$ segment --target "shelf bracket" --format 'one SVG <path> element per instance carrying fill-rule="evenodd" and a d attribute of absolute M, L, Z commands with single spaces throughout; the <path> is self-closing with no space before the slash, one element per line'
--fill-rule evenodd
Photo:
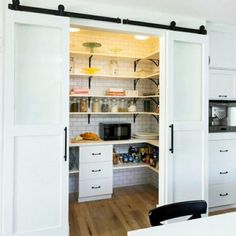
<path fill-rule="evenodd" d="M 134 98 L 133 101 L 136 105 L 136 102 L 140 99 L 138 98 Z"/>
<path fill-rule="evenodd" d="M 152 81 L 158 88 L 158 86 L 159 84 L 153 79 L 152 78 L 148 80 Z"/>
<path fill-rule="evenodd" d="M 158 116 L 154 115 L 151 115 L 156 119 L 157 123 L 159 120 Z"/>
<path fill-rule="evenodd" d="M 136 72 L 137 66 L 139 62 L 141 59 L 138 59 L 134 61 L 134 72 Z"/>
<path fill-rule="evenodd" d="M 158 67 L 159 67 L 159 59 L 147 59 L 152 62 Z"/>
<path fill-rule="evenodd" d="M 90 122 L 91 114 L 88 114 L 88 124 L 90 124 Z"/>
<path fill-rule="evenodd" d="M 91 68 L 91 63 L 93 56 L 94 55 L 90 55 L 89 60 L 89 68 Z"/>
<path fill-rule="evenodd" d="M 148 98 L 151 99 L 158 107 L 159 103 L 158 101 L 155 100 L 157 99 L 155 99 L 151 97 L 152 98 Z"/>
<path fill-rule="evenodd" d="M 91 87 L 91 80 L 93 77 L 94 76 L 89 76 L 88 80 L 88 84 L 89 90 Z"/>
<path fill-rule="evenodd" d="M 139 79 L 135 79 L 134 82 L 134 90 L 136 90 L 137 84 L 139 81 Z"/>
<path fill-rule="evenodd" d="M 134 114 L 133 117 L 133 123 L 137 122 L 136 121 L 136 117 L 138 116 L 138 114 Z"/>
<path fill-rule="evenodd" d="M 91 104 L 91 97 L 88 97 L 88 107 L 90 110 Z"/>

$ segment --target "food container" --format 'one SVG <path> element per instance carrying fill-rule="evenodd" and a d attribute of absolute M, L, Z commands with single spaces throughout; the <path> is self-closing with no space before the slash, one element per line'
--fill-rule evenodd
<path fill-rule="evenodd" d="M 150 100 L 144 100 L 144 112 L 150 112 L 151 110 L 151 104 Z"/>
<path fill-rule="evenodd" d="M 128 108 L 128 112 L 136 112 L 136 106 L 134 102 L 135 101 L 129 101 Z"/>
<path fill-rule="evenodd" d="M 111 112 L 118 112 L 118 107 L 117 100 L 116 99 L 112 99 L 111 108 Z"/>
<path fill-rule="evenodd" d="M 108 99 L 104 99 L 102 102 L 101 109 L 102 112 L 109 112 L 109 104 Z"/>
<path fill-rule="evenodd" d="M 76 98 L 74 98 L 71 103 L 70 108 L 70 112 L 78 112 L 79 110 L 79 106 L 78 99 Z"/>
<path fill-rule="evenodd" d="M 121 99 L 120 102 L 118 111 L 121 112 L 127 112 L 128 111 L 127 106 L 125 99 Z"/>
<path fill-rule="evenodd" d="M 87 112 L 88 110 L 88 103 L 86 98 L 84 98 L 80 100 L 80 112 Z"/>
<path fill-rule="evenodd" d="M 98 99 L 96 97 L 94 100 L 93 98 L 92 108 L 92 112 L 100 112 L 100 104 Z"/>

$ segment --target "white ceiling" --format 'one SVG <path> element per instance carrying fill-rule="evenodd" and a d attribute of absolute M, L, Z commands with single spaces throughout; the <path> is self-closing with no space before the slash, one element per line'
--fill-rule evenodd
<path fill-rule="evenodd" d="M 207 20 L 216 22 L 221 23 L 231 24 L 236 26 L 236 0 L 176 0 L 100 0 L 95 2 L 98 3 L 116 6 L 125 6 L 137 9 L 156 11 L 160 12 L 176 14 L 176 15 L 189 16 L 198 18 L 202 18 Z M 95 0 L 86 0 L 87 3 L 94 3 Z"/>

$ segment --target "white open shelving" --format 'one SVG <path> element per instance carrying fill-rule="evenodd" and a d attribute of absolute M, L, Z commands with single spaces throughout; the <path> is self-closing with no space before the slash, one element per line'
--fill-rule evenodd
<path fill-rule="evenodd" d="M 118 58 L 135 59 L 154 59 L 159 58 L 159 50 L 152 52 L 144 56 L 140 56 L 136 55 L 136 56 L 124 54 L 118 53 L 108 53 L 104 52 L 98 53 L 93 53 L 81 51 L 71 51 L 70 53 L 72 56 L 83 55 L 91 56 L 102 57 Z"/>
<path fill-rule="evenodd" d="M 159 116 L 159 113 L 151 112 L 70 112 L 70 115 L 150 115 Z"/>
<path fill-rule="evenodd" d="M 118 96 L 102 95 L 95 95 L 97 94 L 91 95 L 92 94 L 85 95 L 71 94 L 68 96 L 73 97 L 86 97 L 90 98 L 88 97 L 93 98 L 128 98 L 126 99 L 133 98 L 144 98 L 142 99 L 149 98 L 159 98 L 160 95 L 156 95 L 142 96 L 143 95 L 137 96 Z"/>
<path fill-rule="evenodd" d="M 133 74 L 125 75 L 120 74 L 120 75 L 101 74 L 97 73 L 93 74 L 79 73 L 72 73 L 70 74 L 71 78 L 82 77 L 86 77 L 101 78 L 105 78 L 109 79 L 113 78 L 122 79 L 149 79 L 158 77 L 161 74 L 158 72 L 154 72 L 154 73 L 146 75 Z"/>

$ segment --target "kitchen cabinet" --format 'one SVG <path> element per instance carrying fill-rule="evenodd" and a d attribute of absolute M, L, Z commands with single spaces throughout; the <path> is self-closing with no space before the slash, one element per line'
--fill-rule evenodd
<path fill-rule="evenodd" d="M 206 65 L 207 55 L 206 44 L 207 40 L 205 36 L 196 35 L 184 33 L 168 32 L 168 43 L 169 53 L 167 56 L 168 76 L 166 80 L 167 106 L 166 121 L 168 125 L 166 128 L 167 137 L 166 142 L 167 156 L 165 169 L 166 187 L 166 203 L 198 199 L 207 199 L 207 179 L 208 179 L 206 167 L 207 159 L 207 126 L 208 116 L 207 112 L 208 108 L 207 93 L 207 74 Z"/>
<path fill-rule="evenodd" d="M 236 71 L 222 70 L 216 70 L 211 69 L 209 73 L 209 99 L 211 100 L 215 100 L 213 99 L 219 100 L 236 99 Z"/>
<path fill-rule="evenodd" d="M 234 27 L 228 27 L 220 25 L 212 24 L 208 24 L 207 28 L 208 28 L 209 38 L 209 42 L 210 64 L 210 68 L 219 69 L 225 69 L 236 70 L 236 28 Z"/>
<path fill-rule="evenodd" d="M 236 193 L 235 189 L 236 185 L 236 158 L 235 160 L 236 152 L 236 140 L 226 139 L 228 140 L 210 140 L 209 143 L 209 207 L 215 207 L 222 206 L 230 204 L 236 204 Z"/>
<path fill-rule="evenodd" d="M 113 187 L 113 177 L 112 179 L 113 174 L 112 153 L 113 145 L 96 145 L 94 146 L 83 146 L 79 147 L 79 197 L 78 202 L 88 201 L 102 199 L 111 198 L 112 191 Z"/>
<path fill-rule="evenodd" d="M 69 235 L 68 214 L 68 162 L 67 133 L 69 110 L 68 96 L 69 90 L 69 59 L 68 55 L 69 47 L 69 19 L 60 17 L 21 12 L 7 11 L 6 50 L 6 59 L 4 91 L 4 122 L 4 158 L 3 175 L 4 181 L 3 185 L 4 201 L 3 218 L 3 235 L 42 236 L 64 236 Z"/>

